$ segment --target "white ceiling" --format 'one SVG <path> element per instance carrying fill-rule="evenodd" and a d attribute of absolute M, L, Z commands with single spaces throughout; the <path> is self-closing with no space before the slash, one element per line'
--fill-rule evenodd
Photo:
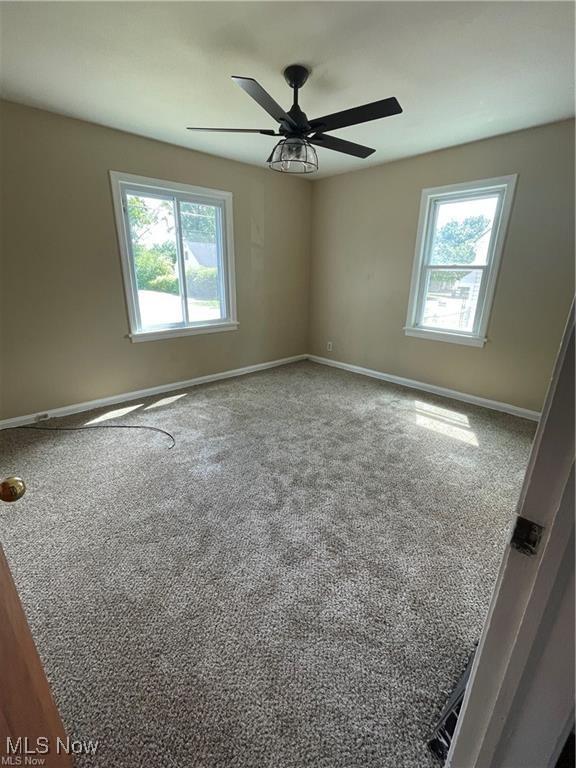
<path fill-rule="evenodd" d="M 280 73 L 287 64 L 299 62 L 311 66 L 312 74 L 299 99 L 309 118 L 395 95 L 405 110 L 402 115 L 333 132 L 338 136 L 375 147 L 377 152 L 366 161 L 319 149 L 321 177 L 568 117 L 574 113 L 574 4 L 567 2 L 149 2 L 4 2 L 0 4 L 2 26 L 1 93 L 5 98 L 225 157 L 263 165 L 276 139 L 257 135 L 192 134 L 184 129 L 188 125 L 261 128 L 275 128 L 272 120 L 230 78 L 231 74 L 254 77 L 287 109 L 292 96 Z"/>

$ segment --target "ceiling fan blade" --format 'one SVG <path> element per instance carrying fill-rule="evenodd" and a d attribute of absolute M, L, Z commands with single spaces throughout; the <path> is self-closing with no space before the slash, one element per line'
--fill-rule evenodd
<path fill-rule="evenodd" d="M 365 122 L 383 118 L 398 114 L 403 111 L 399 103 L 395 97 L 391 97 L 386 99 L 335 113 L 309 121 L 311 128 L 317 131 L 325 132 Z"/>
<path fill-rule="evenodd" d="M 276 134 L 273 130 L 247 129 L 214 128 L 194 127 L 187 127 L 187 130 L 196 131 L 228 132 L 233 133 L 253 133 L 260 134 L 276 136 L 281 134 Z"/>
<path fill-rule="evenodd" d="M 295 127 L 296 123 L 268 93 L 257 81 L 252 78 L 248 78 L 236 76 L 232 76 L 232 79 L 250 96 L 271 116 L 279 123 L 285 121 L 290 125 Z"/>
<path fill-rule="evenodd" d="M 375 152 L 375 149 L 351 142 L 332 136 L 321 134 L 316 134 L 308 139 L 309 142 L 317 146 L 322 147 L 346 154 L 361 158 L 366 158 Z"/>

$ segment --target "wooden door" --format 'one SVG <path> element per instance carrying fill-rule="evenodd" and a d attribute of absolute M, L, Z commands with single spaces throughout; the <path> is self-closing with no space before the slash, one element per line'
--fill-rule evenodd
<path fill-rule="evenodd" d="M 0 545 L 0 765 L 41 765 L 47 768 L 64 768 L 72 765 L 72 759 L 66 752 L 67 738 L 37 651 L 3 550 Z"/>

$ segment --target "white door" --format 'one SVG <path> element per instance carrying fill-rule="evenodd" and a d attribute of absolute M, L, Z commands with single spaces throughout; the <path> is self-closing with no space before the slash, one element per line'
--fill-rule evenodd
<path fill-rule="evenodd" d="M 552 768 L 574 723 L 574 311 L 572 307 L 537 431 L 517 511 L 518 515 L 542 526 L 541 541 L 534 555 L 526 555 L 507 545 L 458 722 L 446 764 L 447 768 Z"/>

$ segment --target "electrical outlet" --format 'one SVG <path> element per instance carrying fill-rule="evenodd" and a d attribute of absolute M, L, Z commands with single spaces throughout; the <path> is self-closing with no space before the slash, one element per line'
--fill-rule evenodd
<path fill-rule="evenodd" d="M 328 341 L 327 344 L 327 350 L 328 352 L 332 352 L 333 350 L 333 345 L 332 341 Z"/>

